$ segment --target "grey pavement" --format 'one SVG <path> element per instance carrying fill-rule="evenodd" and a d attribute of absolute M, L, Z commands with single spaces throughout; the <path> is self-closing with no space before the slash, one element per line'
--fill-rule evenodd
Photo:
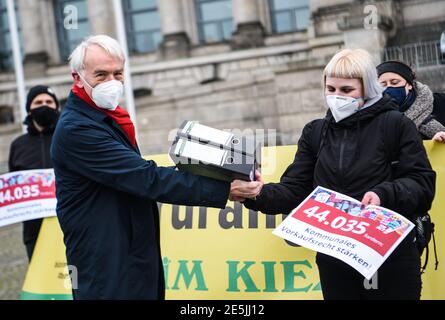
<path fill-rule="evenodd" d="M 0 300 L 15 300 L 19 299 L 28 266 L 28 261 L 25 248 L 22 241 L 22 223 L 0 228 Z"/>

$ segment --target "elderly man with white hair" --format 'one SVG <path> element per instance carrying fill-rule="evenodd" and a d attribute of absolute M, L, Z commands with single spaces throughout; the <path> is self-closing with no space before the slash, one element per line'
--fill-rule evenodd
<path fill-rule="evenodd" d="M 194 206 L 208 206 L 224 208 L 229 196 L 233 199 L 255 197 L 261 189 L 263 183 L 238 181 L 228 183 L 177 171 L 171 168 L 157 167 L 156 163 L 142 159 L 137 143 L 134 126 L 127 112 L 118 106 L 123 90 L 125 56 L 117 41 L 105 35 L 88 37 L 73 52 L 70 59 L 74 84 L 55 131 L 51 151 L 56 176 L 57 214 L 64 236 L 68 264 L 77 268 L 78 287 L 73 289 L 73 299 L 164 299 L 164 279 L 161 259 L 158 202 Z"/>

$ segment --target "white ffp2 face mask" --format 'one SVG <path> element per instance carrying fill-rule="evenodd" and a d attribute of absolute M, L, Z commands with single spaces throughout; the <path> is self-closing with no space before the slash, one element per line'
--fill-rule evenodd
<path fill-rule="evenodd" d="M 123 94 L 123 83 L 117 80 L 112 80 L 98 84 L 94 88 L 78 73 L 80 78 L 92 89 L 92 99 L 98 107 L 105 109 L 114 111 L 116 109 Z"/>
<path fill-rule="evenodd" d="M 354 98 L 345 96 L 333 95 L 326 95 L 326 102 L 336 122 L 338 122 L 350 116 L 359 110 L 359 103 L 361 99 Z"/>

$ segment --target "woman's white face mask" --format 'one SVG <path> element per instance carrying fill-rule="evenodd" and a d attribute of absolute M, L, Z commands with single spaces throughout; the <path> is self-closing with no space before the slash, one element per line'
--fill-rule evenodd
<path fill-rule="evenodd" d="M 355 113 L 359 110 L 361 98 L 355 98 L 347 96 L 333 95 L 326 95 L 326 102 L 336 122 L 338 122 L 350 116 Z"/>
<path fill-rule="evenodd" d="M 117 107 L 122 96 L 124 90 L 122 82 L 117 80 L 112 80 L 98 84 L 94 88 L 78 73 L 79 77 L 83 80 L 84 83 L 92 89 L 92 99 L 98 107 L 105 109 L 114 111 Z"/>

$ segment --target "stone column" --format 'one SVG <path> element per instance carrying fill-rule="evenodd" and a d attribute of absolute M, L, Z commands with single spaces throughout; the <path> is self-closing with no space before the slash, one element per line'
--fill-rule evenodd
<path fill-rule="evenodd" d="M 232 47 L 235 49 L 241 49 L 259 47 L 264 45 L 265 30 L 261 22 L 259 6 L 261 3 L 257 0 L 232 0 L 233 9 L 232 7 L 234 20 L 236 28 L 232 38 Z"/>
<path fill-rule="evenodd" d="M 41 0 L 18 0 L 18 13 L 20 26 L 24 49 L 24 69 L 26 77 L 36 77 L 41 76 L 44 74 L 48 60 L 48 53 L 45 47 L 44 34 L 42 27 L 42 22 L 44 18 L 41 15 L 40 5 Z"/>
<path fill-rule="evenodd" d="M 100 1 L 86 0 L 89 20 L 92 35 L 105 34 L 110 36 L 116 38 L 117 35 L 115 27 L 115 19 L 113 9 L 113 5 L 112 0 L 102 0 Z"/>
<path fill-rule="evenodd" d="M 187 34 L 184 21 L 183 12 L 184 12 L 181 0 L 162 0 L 158 2 L 161 25 L 161 29 L 163 36 L 163 40 L 161 44 L 161 52 L 165 59 L 174 59 L 189 56 L 190 46 L 190 40 Z"/>
<path fill-rule="evenodd" d="M 356 1 L 350 8 L 349 15 L 339 20 L 337 24 L 339 30 L 343 32 L 345 45 L 346 48 L 361 48 L 366 50 L 371 53 L 376 63 L 381 61 L 382 54 L 387 42 L 388 37 L 395 29 L 395 22 L 392 18 L 392 5 L 388 6 L 384 1 L 375 1 L 372 5 L 365 8 L 366 4 Z"/>

